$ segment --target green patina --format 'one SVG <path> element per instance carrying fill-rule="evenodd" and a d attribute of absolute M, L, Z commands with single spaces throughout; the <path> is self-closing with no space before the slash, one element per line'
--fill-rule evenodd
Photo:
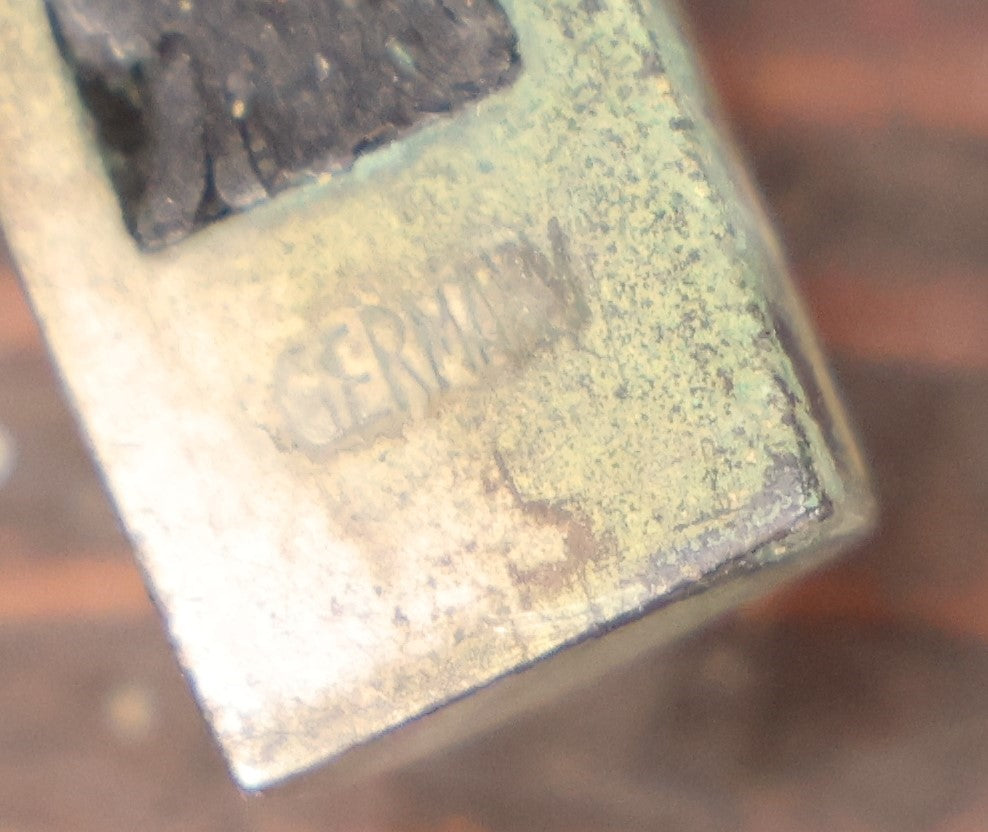
<path fill-rule="evenodd" d="M 682 38 L 664 9 L 623 2 L 540 0 L 504 4 L 517 32 L 524 70 L 513 85 L 357 161 L 350 172 L 281 195 L 152 256 L 138 251 L 123 227 L 95 145 L 40 13 L 11 0 L 0 5 L 0 108 L 21 108 L 0 126 L 0 146 L 22 162 L 0 179 L 7 230 L 106 470 L 217 731 L 244 783 L 259 784 L 312 764 L 716 576 L 741 559 L 751 567 L 774 562 L 860 529 L 866 514 L 855 501 L 856 459 L 773 250 L 706 116 Z M 330 447 L 322 373 L 336 374 L 338 395 L 353 396 L 344 428 L 375 427 Z M 485 288 L 500 320 L 470 318 L 470 301 L 456 294 L 463 285 Z M 471 326 L 469 344 L 412 339 L 417 320 L 430 316 L 454 339 Z M 265 637 L 245 648 L 222 624 L 234 614 Z M 484 262 L 506 271 L 506 256 L 520 259 L 512 281 L 492 291 Z M 308 348 L 313 356 L 286 388 L 278 368 Z M 199 587 L 213 576 L 236 589 L 218 601 Z M 16 91 L 44 76 L 46 93 L 25 104 Z M 523 338 L 496 334 L 513 321 L 526 321 Z M 370 327 L 358 344 L 339 326 Z M 778 319 L 788 319 L 795 338 L 780 335 Z M 41 198 L 56 188 L 64 206 Z M 117 369 L 126 335 L 126 370 Z"/>

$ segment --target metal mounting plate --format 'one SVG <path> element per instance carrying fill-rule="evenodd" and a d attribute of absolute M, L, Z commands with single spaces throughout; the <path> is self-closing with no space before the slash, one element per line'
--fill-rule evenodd
<path fill-rule="evenodd" d="M 351 171 L 286 193 L 156 253 L 142 252 L 125 228 L 84 107 L 58 52 L 41 2 L 2 0 L 0 10 L 0 212 L 12 251 L 190 678 L 241 785 L 260 788 L 331 757 L 522 668 L 532 669 L 485 691 L 440 730 L 405 728 L 387 745 L 388 764 L 516 713 L 578 679 L 575 656 L 592 676 L 628 659 L 639 645 L 679 633 L 786 572 L 768 567 L 792 559 L 789 572 L 817 561 L 809 555 L 861 534 L 870 512 L 855 448 L 756 207 L 710 122 L 683 37 L 665 6 L 562 0 L 507 3 L 525 69 L 513 86 L 358 160 Z M 647 626 L 562 651 L 653 609 Z M 543 687 L 535 665 L 564 669 Z"/>

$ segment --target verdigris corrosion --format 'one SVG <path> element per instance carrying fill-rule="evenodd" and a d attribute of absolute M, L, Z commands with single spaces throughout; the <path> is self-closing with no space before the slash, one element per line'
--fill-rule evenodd
<path fill-rule="evenodd" d="M 149 253 L 128 231 L 87 109 L 40 3 L 0 0 L 0 152 L 17 162 L 0 169 L 3 228 L 180 654 L 238 781 L 256 789 L 342 754 L 336 767 L 394 764 L 493 725 L 690 627 L 863 531 L 869 518 L 859 459 L 773 243 L 709 117 L 683 36 L 664 3 L 557 0 L 504 1 L 521 70 L 507 83 L 360 156 L 354 162 Z M 395 728 L 425 714 L 421 728 Z"/>

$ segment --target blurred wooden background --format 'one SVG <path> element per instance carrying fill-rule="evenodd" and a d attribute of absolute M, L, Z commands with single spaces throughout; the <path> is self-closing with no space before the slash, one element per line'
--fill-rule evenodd
<path fill-rule="evenodd" d="M 357 792 L 245 800 L 233 789 L 188 695 L 53 377 L 40 338 L 8 267 L 0 268 L 0 832 L 115 832 L 119 830 L 375 830 L 457 832 L 548 829 L 791 832 L 981 832 L 988 827 L 988 4 L 983 0 L 690 0 L 699 42 L 779 227 L 873 462 L 885 516 L 876 539 L 831 567 L 524 725 Z"/>

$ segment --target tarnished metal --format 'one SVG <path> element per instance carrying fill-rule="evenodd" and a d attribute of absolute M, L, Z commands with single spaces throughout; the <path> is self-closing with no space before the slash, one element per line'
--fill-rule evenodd
<path fill-rule="evenodd" d="M 80 92 L 95 117 L 102 148 L 128 225 L 140 242 L 151 249 L 175 241 L 230 212 L 246 209 L 286 187 L 347 168 L 356 156 L 408 132 L 438 114 L 456 112 L 516 77 L 519 63 L 513 28 L 496 0 L 384 0 L 356 3 L 346 0 L 302 0 L 244 3 L 240 0 L 46 0 L 56 38 L 78 79 Z"/>
<path fill-rule="evenodd" d="M 56 46 L 41 2 L 1 0 L 0 22 L 0 211 L 13 253 L 181 657 L 239 782 L 262 787 L 352 748 L 454 699 L 458 703 L 347 759 L 389 765 L 502 720 L 695 624 L 862 532 L 870 513 L 854 445 L 756 208 L 710 123 L 682 36 L 665 6 L 561 0 L 503 4 L 517 33 L 522 69 L 513 84 L 358 159 L 352 169 L 282 194 L 155 253 L 143 252 L 128 232 L 87 112 Z M 644 620 L 600 639 L 590 638 L 648 613 Z"/>

